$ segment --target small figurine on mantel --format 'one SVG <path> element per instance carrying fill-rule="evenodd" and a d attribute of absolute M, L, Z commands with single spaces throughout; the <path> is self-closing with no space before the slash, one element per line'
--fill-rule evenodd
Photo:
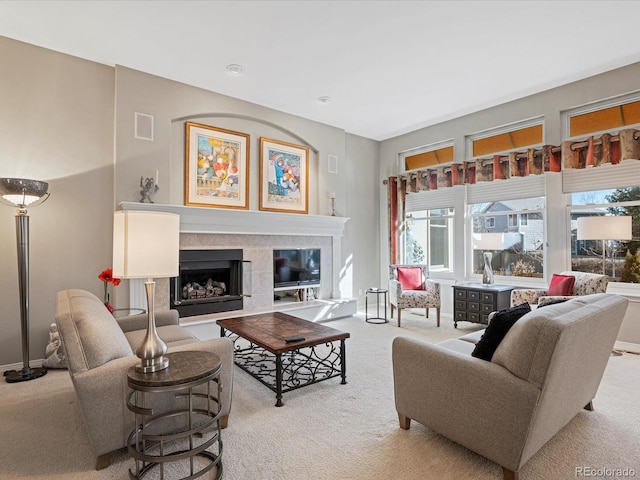
<path fill-rule="evenodd" d="M 140 203 L 154 203 L 151 197 L 154 194 L 159 190 L 156 179 L 152 178 L 145 178 L 141 176 L 140 185 L 141 190 L 140 191 L 141 196 Z"/>

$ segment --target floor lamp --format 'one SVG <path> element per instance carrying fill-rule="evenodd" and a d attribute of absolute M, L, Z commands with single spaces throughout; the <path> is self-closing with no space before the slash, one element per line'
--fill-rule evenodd
<path fill-rule="evenodd" d="M 147 278 L 145 285 L 147 300 L 148 322 L 146 335 L 135 353 L 142 360 L 135 368 L 137 372 L 150 373 L 166 369 L 169 365 L 169 359 L 164 356 L 167 350 L 167 346 L 157 333 L 155 321 L 155 278 L 176 277 L 179 272 L 179 241 L 180 219 L 179 215 L 170 213 L 132 210 L 114 212 L 113 266 L 113 277 L 126 279 Z"/>
<path fill-rule="evenodd" d="M 12 383 L 31 380 L 41 377 L 47 373 L 46 368 L 31 368 L 29 364 L 29 217 L 27 213 L 27 206 L 31 207 L 41 204 L 49 197 L 48 188 L 48 183 L 36 180 L 12 178 L 0 178 L 0 197 L 5 204 L 17 207 L 16 217 L 16 231 L 20 305 L 23 365 L 21 370 L 4 371 L 4 375 L 8 383 Z"/>
<path fill-rule="evenodd" d="M 605 240 L 632 240 L 632 216 L 588 216 L 586 217 L 581 217 L 577 219 L 577 240 L 602 240 L 602 262 L 603 274 L 606 274 L 605 251 Z"/>

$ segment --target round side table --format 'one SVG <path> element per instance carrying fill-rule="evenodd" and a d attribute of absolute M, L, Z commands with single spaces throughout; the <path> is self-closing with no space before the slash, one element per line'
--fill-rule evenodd
<path fill-rule="evenodd" d="M 384 289 L 374 288 L 368 288 L 365 292 L 365 321 L 368 323 L 379 324 L 388 323 L 387 314 L 387 294 L 388 290 Z M 376 316 L 369 317 L 368 312 L 368 295 L 375 295 L 376 303 Z M 384 311 L 384 317 L 380 317 L 380 295 L 383 295 Z"/>
<path fill-rule="evenodd" d="M 220 412 L 220 384 L 218 380 L 221 368 L 220 358 L 215 353 L 200 351 L 185 351 L 166 354 L 170 362 L 168 368 L 157 372 L 149 373 L 136 372 L 133 366 L 128 369 L 128 385 L 131 389 L 127 399 L 127 408 L 135 414 L 135 427 L 128 438 L 128 452 L 135 461 L 135 471 L 129 470 L 129 479 L 142 479 L 153 467 L 158 467 L 160 478 L 172 478 L 190 479 L 199 477 L 216 468 L 215 480 L 222 478 L 222 442 L 219 422 Z M 207 450 L 214 445 L 215 453 Z"/>

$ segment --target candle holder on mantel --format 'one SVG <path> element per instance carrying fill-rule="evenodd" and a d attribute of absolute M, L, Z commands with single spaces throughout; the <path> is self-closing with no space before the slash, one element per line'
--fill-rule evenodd
<path fill-rule="evenodd" d="M 140 192 L 141 196 L 140 203 L 154 203 L 151 197 L 159 190 L 159 186 L 157 184 L 157 174 L 155 178 L 145 178 L 141 175 L 140 182 Z"/>
<path fill-rule="evenodd" d="M 336 216 L 335 207 L 336 196 L 335 192 L 328 192 L 328 195 L 330 199 L 331 203 L 331 216 Z"/>

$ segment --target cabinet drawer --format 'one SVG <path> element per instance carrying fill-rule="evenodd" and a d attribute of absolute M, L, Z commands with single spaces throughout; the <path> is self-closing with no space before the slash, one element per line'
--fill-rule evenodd
<path fill-rule="evenodd" d="M 478 301 L 480 298 L 480 292 L 476 291 L 469 291 L 468 293 L 468 297 L 471 301 L 472 300 Z"/>
<path fill-rule="evenodd" d="M 488 304 L 485 303 L 481 304 L 481 312 L 487 314 L 488 314 L 495 310 L 494 309 L 493 304 Z"/>
<path fill-rule="evenodd" d="M 466 321 L 467 319 L 467 312 L 465 311 L 456 311 L 455 316 L 455 320 L 458 321 Z"/>
<path fill-rule="evenodd" d="M 488 292 L 482 292 L 482 297 L 481 301 L 487 303 L 493 303 L 495 300 L 495 294 L 492 292 L 486 293 Z"/>
<path fill-rule="evenodd" d="M 458 310 L 458 309 L 463 310 L 467 310 L 467 301 L 465 300 L 456 300 L 455 303 L 455 309 Z"/>
<path fill-rule="evenodd" d="M 472 301 L 468 302 L 468 311 L 479 312 L 480 310 L 481 304 L 477 302 L 470 302 Z"/>
<path fill-rule="evenodd" d="M 466 299 L 467 297 L 467 292 L 466 290 L 458 289 L 454 289 L 455 293 L 455 298 L 458 299 L 458 298 L 462 299 Z"/>
<path fill-rule="evenodd" d="M 480 323 L 480 316 L 478 313 L 474 313 L 470 312 L 468 315 L 468 321 L 478 323 Z"/>

